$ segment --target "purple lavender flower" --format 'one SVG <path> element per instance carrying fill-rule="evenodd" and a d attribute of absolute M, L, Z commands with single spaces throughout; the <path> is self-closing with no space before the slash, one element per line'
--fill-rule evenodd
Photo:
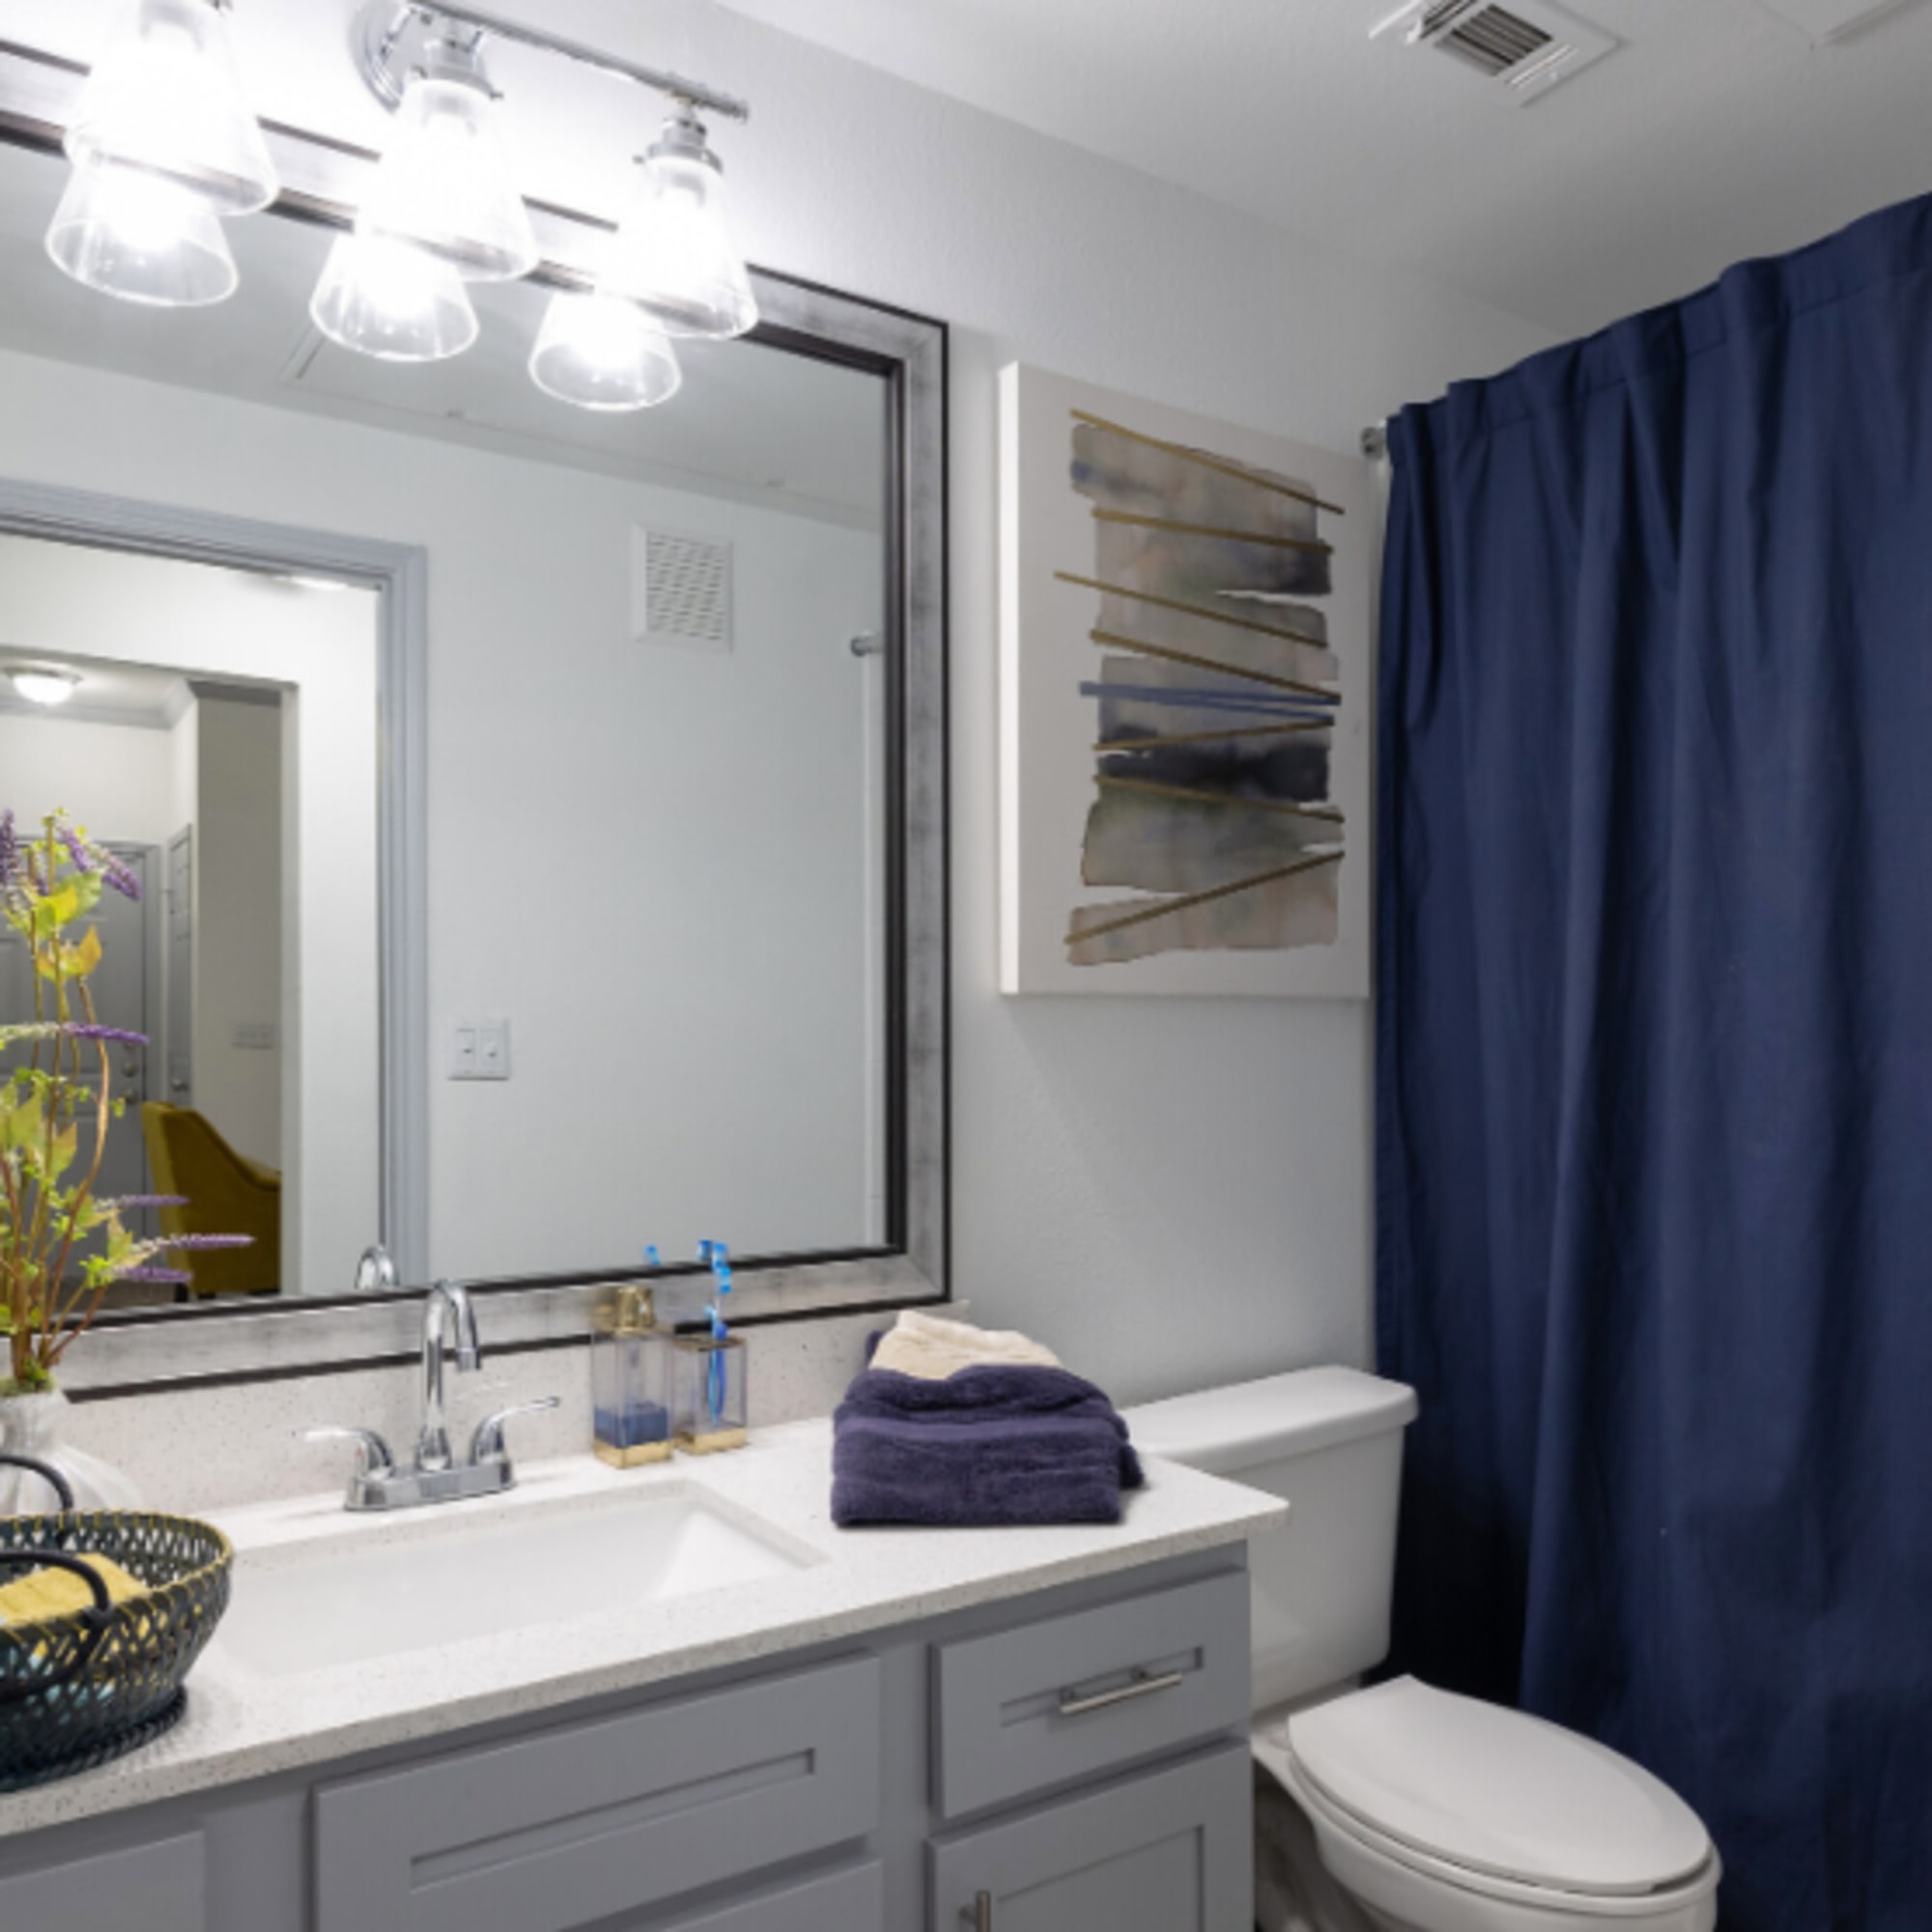
<path fill-rule="evenodd" d="M 159 1245 L 173 1251 L 205 1251 L 252 1247 L 254 1237 L 246 1235 L 210 1234 L 190 1234 L 163 1237 Z"/>
<path fill-rule="evenodd" d="M 165 1195 L 136 1194 L 117 1197 L 96 1197 L 95 1205 L 103 1209 L 117 1211 L 184 1207 L 189 1205 L 187 1197 Z"/>
<path fill-rule="evenodd" d="M 190 1284 L 193 1276 L 182 1270 L 144 1264 L 116 1270 L 115 1279 L 125 1282 L 178 1286 Z"/>
<path fill-rule="evenodd" d="M 55 829 L 60 839 L 76 868 L 83 873 L 92 873 L 96 868 L 96 863 L 91 850 L 71 827 L 61 822 Z"/>
<path fill-rule="evenodd" d="M 110 851 L 99 844 L 89 842 L 84 848 L 98 867 L 106 885 L 130 900 L 139 901 L 142 896 L 141 885 L 137 876 Z"/>
<path fill-rule="evenodd" d="M 137 1032 L 96 1024 L 65 1024 L 59 1030 L 71 1038 L 110 1043 L 121 1043 L 146 1046 L 150 1043 L 146 1035 Z"/>
<path fill-rule="evenodd" d="M 19 870 L 19 852 L 14 810 L 10 808 L 0 813 L 0 891 L 13 886 Z"/>

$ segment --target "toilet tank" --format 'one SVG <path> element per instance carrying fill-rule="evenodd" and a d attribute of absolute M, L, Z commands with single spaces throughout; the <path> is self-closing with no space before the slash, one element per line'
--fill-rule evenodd
<path fill-rule="evenodd" d="M 1212 1389 L 1131 1408 L 1124 1414 L 1136 1448 L 1285 1497 L 1291 1503 L 1288 1524 L 1252 1540 L 1249 1552 L 1253 1598 L 1254 1708 L 1258 1711 L 1339 1689 L 1382 1660 L 1388 1646 L 1403 1431 L 1418 1410 L 1412 1389 L 1354 1370 L 1326 1366 Z"/>

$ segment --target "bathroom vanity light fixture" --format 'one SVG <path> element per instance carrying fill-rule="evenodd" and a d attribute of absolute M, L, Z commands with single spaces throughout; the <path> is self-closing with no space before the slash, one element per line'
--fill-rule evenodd
<path fill-rule="evenodd" d="M 669 97 L 677 106 L 665 134 L 643 158 L 641 187 L 602 273 L 589 290 L 565 290 L 553 298 L 530 359 L 531 378 L 550 395 L 599 412 L 643 409 L 675 393 L 681 376 L 668 334 L 736 336 L 755 325 L 756 313 L 746 270 L 723 220 L 718 161 L 708 148 L 698 109 L 741 121 L 749 113 L 743 102 L 668 72 L 621 61 L 549 33 L 463 5 L 425 5 L 413 0 L 366 0 L 353 36 L 363 75 L 380 99 L 397 108 L 398 126 L 352 235 L 336 243 L 311 309 L 322 330 L 348 347 L 393 359 L 434 359 L 467 350 L 478 331 L 463 282 L 519 278 L 536 267 L 539 249 L 494 128 L 496 99 L 482 66 L 486 43 L 507 42 L 590 67 Z"/>
<path fill-rule="evenodd" d="M 20 697 L 36 705 L 52 708 L 65 704 L 72 697 L 81 681 L 77 674 L 60 668 L 47 666 L 23 666 L 9 668 L 8 677 Z"/>
<path fill-rule="evenodd" d="M 722 168 L 698 114 L 745 121 L 746 102 L 667 71 L 638 65 L 454 0 L 364 0 L 351 27 L 351 48 L 366 82 L 395 119 L 351 229 L 334 242 L 309 304 L 312 321 L 328 339 L 358 353 L 392 361 L 438 361 L 469 350 L 481 329 L 467 284 L 522 279 L 538 268 L 540 248 L 502 139 L 500 99 L 485 71 L 485 50 L 501 42 L 585 66 L 668 98 L 674 109 L 639 163 L 637 185 L 600 274 L 588 288 L 569 288 L 553 298 L 530 359 L 531 378 L 549 394 L 592 411 L 638 410 L 668 399 L 681 381 L 672 336 L 730 339 L 756 326 L 756 301 L 724 213 Z M 232 0 L 125 0 L 114 33 L 87 81 L 64 143 L 74 169 L 46 238 L 49 254 L 71 277 L 127 300 L 177 307 L 216 302 L 233 292 L 239 278 L 221 222 L 270 205 L 279 188 L 261 129 L 243 99 L 225 26 Z"/>
<path fill-rule="evenodd" d="M 48 253 L 65 273 L 105 294 L 156 306 L 194 306 L 220 300 L 234 290 L 238 275 L 219 222 L 267 207 L 279 187 L 260 128 L 246 103 L 225 28 L 228 0 L 125 0 L 108 42 L 90 73 L 63 141 L 74 170 L 47 236 Z"/>

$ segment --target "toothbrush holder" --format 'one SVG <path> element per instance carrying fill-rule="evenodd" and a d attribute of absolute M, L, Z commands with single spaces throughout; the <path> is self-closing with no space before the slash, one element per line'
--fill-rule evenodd
<path fill-rule="evenodd" d="M 708 1454 L 744 1446 L 748 1439 L 748 1350 L 744 1339 L 734 1335 L 720 1339 L 707 1335 L 677 1336 L 671 1347 L 674 1435 L 677 1449 L 688 1454 Z"/>

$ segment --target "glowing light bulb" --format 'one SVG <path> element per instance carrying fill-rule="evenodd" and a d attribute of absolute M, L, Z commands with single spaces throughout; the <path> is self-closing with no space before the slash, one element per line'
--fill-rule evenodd
<path fill-rule="evenodd" d="M 276 197 L 279 185 L 259 126 L 247 105 L 222 11 L 210 0 L 128 0 L 82 90 L 63 142 L 73 162 L 113 161 L 156 174 L 198 194 L 219 215 L 240 215 L 265 207 Z"/>
<path fill-rule="evenodd" d="M 342 236 L 335 242 L 311 302 L 311 318 L 326 335 L 345 347 L 383 360 L 432 361 L 459 355 L 475 341 L 480 327 L 461 279 L 453 266 L 412 243 L 382 235 L 356 232 Z"/>
<path fill-rule="evenodd" d="M 639 191 L 619 229 L 606 288 L 641 305 L 673 336 L 728 338 L 753 328 L 759 317 L 747 268 L 733 242 L 725 213 L 721 164 L 708 148 L 702 126 L 687 108 L 667 123 L 663 135 L 644 156 Z"/>
<path fill-rule="evenodd" d="M 632 301 L 599 291 L 590 293 L 560 292 L 552 298 L 529 365 L 533 382 L 549 394 L 579 407 L 605 412 L 634 411 L 662 403 L 675 393 L 682 380 L 674 349 L 656 321 Z"/>
<path fill-rule="evenodd" d="M 201 306 L 220 301 L 234 292 L 240 277 L 217 216 L 206 197 L 166 176 L 97 156 L 76 162 L 46 236 L 47 254 L 64 272 L 87 286 L 128 301 L 159 306 Z"/>

